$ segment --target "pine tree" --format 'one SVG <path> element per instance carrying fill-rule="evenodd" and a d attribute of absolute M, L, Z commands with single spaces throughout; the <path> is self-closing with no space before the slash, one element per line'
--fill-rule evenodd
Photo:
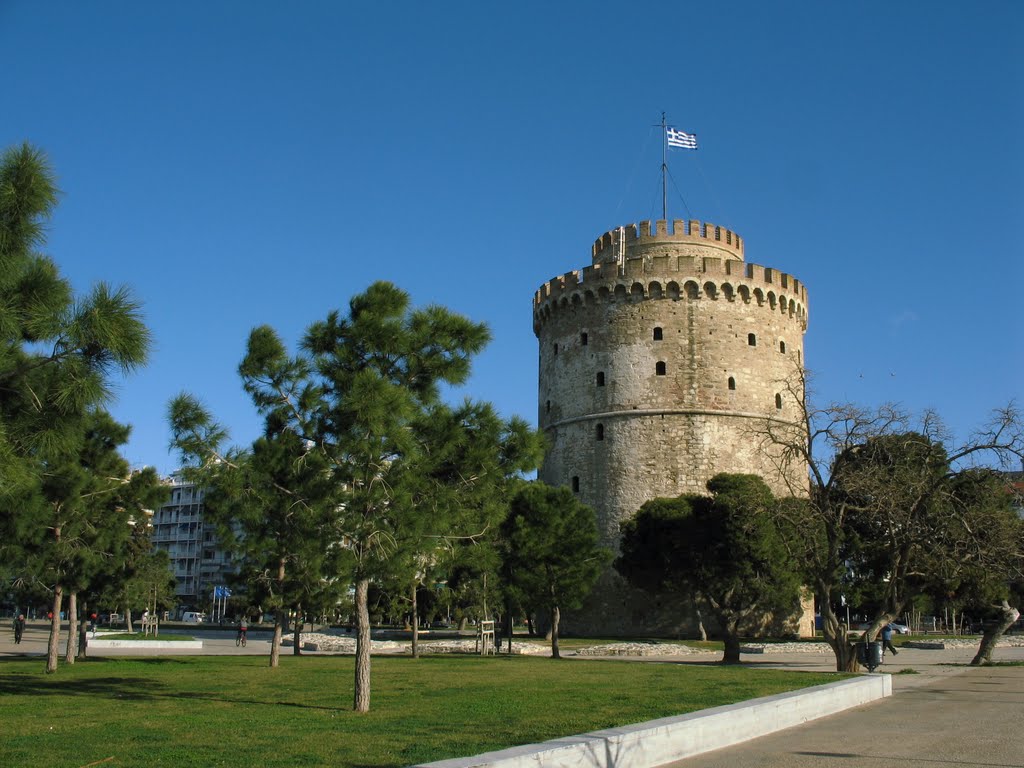
<path fill-rule="evenodd" d="M 7 562 L 18 562 L 22 574 L 52 569 L 67 558 L 53 553 L 67 548 L 59 539 L 66 534 L 61 526 L 68 507 L 77 506 L 75 496 L 84 486 L 74 472 L 58 473 L 53 468 L 70 468 L 78 461 L 95 407 L 110 398 L 109 379 L 114 372 L 128 373 L 145 362 L 150 336 L 140 318 L 139 306 L 126 290 L 99 284 L 83 297 L 77 299 L 68 281 L 60 276 L 56 263 L 36 250 L 43 245 L 45 224 L 54 209 L 58 194 L 53 174 L 43 154 L 27 145 L 5 151 L 0 161 L 0 497 L 4 502 L 0 509 L 0 553 Z M 56 579 L 48 671 L 56 669 L 56 637 L 62 594 Z M 51 533 L 46 563 L 33 563 L 26 559 L 33 545 L 41 545 Z"/>

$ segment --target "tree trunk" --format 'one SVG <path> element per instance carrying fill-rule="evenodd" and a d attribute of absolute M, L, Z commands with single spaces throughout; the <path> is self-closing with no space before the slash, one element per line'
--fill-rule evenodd
<path fill-rule="evenodd" d="M 130 607 L 126 607 L 124 615 L 125 618 L 126 630 L 128 634 L 132 634 L 132 613 Z"/>
<path fill-rule="evenodd" d="M 559 607 L 556 605 L 551 608 L 551 637 L 552 659 L 560 659 L 558 639 L 559 641 L 559 630 L 560 614 Z"/>
<path fill-rule="evenodd" d="M 508 655 L 512 653 L 512 646 L 514 630 L 514 621 L 511 603 L 506 605 L 506 629 L 507 651 Z"/>
<path fill-rule="evenodd" d="M 741 645 L 739 637 L 735 630 L 730 630 L 725 634 L 724 641 L 724 653 L 722 663 L 727 664 L 741 664 L 740 649 Z"/>
<path fill-rule="evenodd" d="M 354 710 L 358 712 L 368 712 L 370 708 L 371 636 L 368 609 L 368 579 L 364 577 L 357 580 L 356 585 L 355 603 L 357 620 L 357 633 L 354 696 Z"/>
<path fill-rule="evenodd" d="M 275 619 L 269 663 L 269 668 L 276 668 L 279 664 L 281 639 L 282 637 L 282 630 L 284 619 L 285 608 L 282 606 L 275 609 Z"/>
<path fill-rule="evenodd" d="M 296 621 L 296 622 L 293 628 L 293 655 L 297 656 L 301 655 L 301 632 L 305 622 Z M 296 605 L 296 615 L 297 617 L 301 616 L 301 604 Z"/>
<path fill-rule="evenodd" d="M 411 591 L 411 601 L 412 619 L 411 623 L 412 639 L 412 656 L 415 660 L 419 658 L 418 640 L 419 625 L 418 618 L 417 585 L 416 581 L 413 581 Z"/>
<path fill-rule="evenodd" d="M 286 619 L 283 592 L 284 583 L 286 572 L 286 558 L 280 557 L 278 561 L 277 582 L 279 592 L 278 597 L 283 603 L 275 610 L 275 624 L 270 656 L 269 663 L 270 668 L 277 668 L 279 664 L 281 639 L 284 622 Z"/>
<path fill-rule="evenodd" d="M 78 660 L 87 658 L 88 631 L 90 623 L 87 603 L 83 599 L 81 609 L 81 620 L 79 623 L 79 630 L 77 656 Z"/>
<path fill-rule="evenodd" d="M 1001 606 L 1002 616 L 998 623 L 987 628 L 984 633 L 977 653 L 970 663 L 974 666 L 990 665 L 992 653 L 997 643 L 1005 632 L 1020 616 L 1019 610 L 1011 606 L 1004 599 Z"/>
<path fill-rule="evenodd" d="M 50 631 L 47 650 L 46 673 L 53 673 L 57 670 L 59 653 L 60 615 L 63 596 L 63 590 L 61 584 L 56 584 L 54 591 L 51 612 L 52 613 Z"/>
<path fill-rule="evenodd" d="M 701 641 L 707 641 L 707 634 L 705 626 L 704 627 L 701 611 L 697 608 L 696 614 L 698 621 L 698 627 L 699 637 Z"/>
<path fill-rule="evenodd" d="M 76 653 L 76 644 L 78 640 L 77 595 L 77 591 L 70 591 L 68 599 L 68 615 L 69 625 L 64 660 L 68 664 L 74 664 Z"/>

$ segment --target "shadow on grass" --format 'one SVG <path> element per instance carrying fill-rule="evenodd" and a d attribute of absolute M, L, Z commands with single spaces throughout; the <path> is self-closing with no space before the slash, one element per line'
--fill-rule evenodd
<path fill-rule="evenodd" d="M 205 692 L 168 691 L 167 686 L 144 677 L 132 677 L 114 676 L 72 680 L 56 677 L 36 677 L 9 675 L 0 675 L 0 695 L 13 697 L 22 696 L 59 696 L 103 698 L 119 701 L 156 701 L 164 699 L 278 707 L 284 706 L 303 709 L 336 712 L 350 712 L 350 707 L 329 706 L 293 701 L 275 701 L 217 695 Z"/>
<path fill-rule="evenodd" d="M 70 680 L 52 677 L 41 678 L 6 675 L 0 677 L 0 695 L 21 696 L 45 696 L 49 695 L 103 697 L 130 700 L 143 700 L 153 698 L 153 690 L 140 690 L 145 687 L 152 688 L 155 684 L 147 678 L 115 677 Z"/>

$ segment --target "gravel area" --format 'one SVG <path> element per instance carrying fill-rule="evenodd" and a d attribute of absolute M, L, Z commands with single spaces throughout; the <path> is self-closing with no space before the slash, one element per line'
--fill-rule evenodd
<path fill-rule="evenodd" d="M 707 655 L 720 655 L 722 650 L 708 650 L 670 642 L 619 642 L 576 649 L 563 649 L 563 655 L 606 657 L 625 656 L 637 657 Z M 782 654 L 787 653 L 832 654 L 831 648 L 825 642 L 786 642 L 782 643 L 746 643 L 741 646 L 741 654 Z M 355 654 L 355 636 L 323 633 L 302 633 L 303 650 L 331 653 Z M 440 640 L 422 639 L 419 644 L 419 652 L 427 654 L 457 653 L 470 654 L 478 652 L 476 639 Z M 924 650 L 940 649 L 977 648 L 979 640 L 966 638 L 908 642 L 905 646 Z M 411 653 L 411 643 L 407 641 L 372 640 L 371 653 Z M 511 653 L 515 655 L 549 655 L 551 646 L 545 642 L 514 642 Z M 1024 647 L 1024 636 L 1011 636 L 1002 638 L 997 647 Z M 282 640 L 282 644 L 290 646 L 292 642 L 290 635 Z M 503 643 L 500 653 L 508 653 L 507 647 Z"/>

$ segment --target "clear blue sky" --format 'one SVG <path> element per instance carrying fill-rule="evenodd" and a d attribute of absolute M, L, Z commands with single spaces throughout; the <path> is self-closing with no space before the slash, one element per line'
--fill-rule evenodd
<path fill-rule="evenodd" d="M 135 427 L 127 458 L 169 472 L 177 463 L 167 450 L 166 402 L 179 391 L 194 391 L 231 429 L 236 443 L 249 443 L 260 425 L 235 375 L 251 327 L 270 323 L 292 344 L 307 326 L 379 278 L 397 282 L 418 304 L 439 303 L 489 324 L 494 336 L 464 393 L 536 422 L 536 345 L 531 322 L 531 295 L 548 278 L 589 264 L 591 242 L 608 229 L 660 215 L 658 132 L 653 127 L 665 110 L 671 124 L 700 135 L 700 151 L 673 153 L 669 217 L 698 218 L 735 229 L 746 241 L 747 260 L 789 271 L 808 285 L 810 322 L 805 355 L 822 400 L 897 401 L 912 409 L 935 407 L 961 436 L 996 406 L 1021 395 L 1024 192 L 1024 3 L 1018 2 L 628 2 L 182 2 L 166 3 L 0 0 L 0 55 L 5 76 L 0 103 L 0 147 L 28 141 L 48 152 L 64 193 L 46 247 L 80 291 L 101 280 L 129 286 L 142 302 L 156 342 L 149 367 L 121 383 L 112 413 Z"/>

